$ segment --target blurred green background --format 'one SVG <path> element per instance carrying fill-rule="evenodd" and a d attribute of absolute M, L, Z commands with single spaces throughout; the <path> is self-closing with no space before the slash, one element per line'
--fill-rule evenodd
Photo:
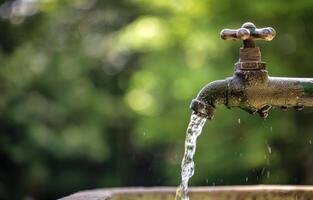
<path fill-rule="evenodd" d="M 0 10 L 0 199 L 47 199 L 55 199 L 80 190 L 105 187 L 178 185 L 180 181 L 180 164 L 184 149 L 184 137 L 190 114 L 189 103 L 206 83 L 233 75 L 233 64 L 237 61 L 240 42 L 220 40 L 219 33 L 223 28 L 239 28 L 245 21 L 252 21 L 259 27 L 273 26 L 278 34 L 272 42 L 257 42 L 262 50 L 263 59 L 266 63 L 271 76 L 313 77 L 312 53 L 313 49 L 313 0 L 274 1 L 190 0 L 16 0 L 11 1 L 1 1 Z M 276 109 L 272 110 L 267 121 L 238 109 L 229 110 L 222 106 L 217 111 L 215 119 L 207 123 L 199 140 L 195 157 L 196 171 L 189 184 L 196 186 L 262 184 L 313 184 L 313 127 L 312 122 L 313 110 L 308 108 L 301 112 L 290 109 L 286 112 Z"/>

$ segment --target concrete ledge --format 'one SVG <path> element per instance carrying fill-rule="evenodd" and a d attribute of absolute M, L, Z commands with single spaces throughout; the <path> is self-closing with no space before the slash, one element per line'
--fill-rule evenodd
<path fill-rule="evenodd" d="M 254 186 L 230 186 L 208 187 L 192 187 L 189 194 L 191 200 L 313 200 L 313 186 L 292 186 L 270 185 L 258 185 Z M 59 199 L 62 200 L 174 200 L 177 187 L 150 187 L 146 188 L 142 187 L 136 188 L 122 188 L 100 189 L 79 192 L 69 196 Z"/>

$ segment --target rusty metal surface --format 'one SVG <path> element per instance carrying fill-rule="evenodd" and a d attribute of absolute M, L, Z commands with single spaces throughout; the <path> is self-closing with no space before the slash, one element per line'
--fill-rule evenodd
<path fill-rule="evenodd" d="M 271 107 L 278 107 L 284 109 L 291 107 L 299 110 L 303 107 L 313 107 L 313 79 L 297 78 L 263 77 L 266 76 L 261 74 L 257 75 L 255 71 L 252 75 L 250 73 L 238 74 L 223 81 L 217 81 L 210 83 L 202 89 L 198 95 L 197 99 L 192 101 L 191 108 L 197 113 L 210 119 L 212 118 L 216 108 L 219 104 L 223 104 L 228 107 L 238 107 L 252 114 L 259 113 L 262 118 L 266 118 Z"/>
<path fill-rule="evenodd" d="M 239 50 L 239 60 L 234 65 L 235 71 L 233 76 L 224 80 L 215 81 L 208 84 L 200 91 L 196 99 L 191 102 L 191 108 L 194 112 L 201 116 L 212 119 L 217 105 L 223 104 L 230 108 L 233 107 L 238 107 L 252 114 L 259 113 L 262 118 L 266 118 L 271 107 L 279 107 L 285 110 L 289 107 L 293 107 L 297 110 L 301 110 L 304 106 L 313 107 L 313 79 L 301 78 L 269 77 L 266 68 L 266 64 L 261 59 L 261 52 L 259 48 L 255 47 L 254 39 L 272 40 L 275 35 L 275 30 L 272 28 L 257 29 L 253 23 L 249 22 L 242 25 L 242 28 L 235 30 L 224 29 L 221 33 L 222 39 L 235 39 L 244 41 L 244 47 Z M 249 31 L 242 31 L 246 29 Z"/>
<path fill-rule="evenodd" d="M 309 200 L 313 199 L 313 186 L 300 186 L 259 185 L 255 186 L 237 186 L 203 187 L 193 187 L 190 191 L 190 199 L 195 200 L 265 200 Z M 151 188 L 119 188 L 85 191 L 81 192 L 59 199 L 62 200 L 131 200 L 173 200 L 175 196 L 176 187 L 155 187 Z"/>

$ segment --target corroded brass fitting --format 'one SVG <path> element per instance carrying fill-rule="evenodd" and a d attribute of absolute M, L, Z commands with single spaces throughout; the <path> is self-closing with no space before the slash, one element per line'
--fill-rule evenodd
<path fill-rule="evenodd" d="M 255 40 L 262 40 L 271 41 L 274 37 L 276 33 L 274 29 L 270 27 L 258 29 L 252 22 L 244 23 L 240 29 L 224 29 L 220 34 L 222 39 L 227 40 L 243 40 L 243 46 L 239 51 L 239 60 L 234 64 L 235 71 L 233 76 L 222 80 L 212 82 L 206 85 L 199 93 L 196 99 L 191 102 L 191 107 L 197 115 L 212 119 L 218 104 L 224 104 L 229 108 L 234 107 L 238 107 L 252 114 L 258 113 L 262 118 L 266 118 L 271 107 L 279 107 L 284 110 L 289 107 L 293 107 L 299 111 L 305 106 L 313 107 L 313 79 L 305 78 L 291 78 L 269 77 L 266 69 L 266 65 L 261 58 L 261 52 L 259 48 L 255 46 Z"/>
<path fill-rule="evenodd" d="M 225 29 L 221 31 L 220 35 L 222 39 L 227 40 L 243 40 L 243 48 L 240 48 L 239 55 L 239 61 L 235 65 L 235 69 L 242 70 L 250 70 L 265 69 L 265 63 L 261 61 L 261 52 L 259 48 L 255 46 L 255 40 L 262 40 L 271 41 L 275 37 L 276 33 L 274 29 L 270 27 L 258 29 L 253 23 L 249 22 L 243 24 L 241 28 L 237 29 Z"/>

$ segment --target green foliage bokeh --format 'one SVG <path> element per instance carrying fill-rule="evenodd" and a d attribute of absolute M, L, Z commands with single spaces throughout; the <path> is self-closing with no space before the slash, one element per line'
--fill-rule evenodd
<path fill-rule="evenodd" d="M 109 1 L 81 0 L 47 0 L 37 1 L 37 12 L 29 16 L 15 15 L 4 16 L 2 8 L 0 27 L 0 160 L 0 199 L 54 199 L 84 189 L 108 187 L 137 186 L 178 185 L 180 180 L 180 164 L 183 153 L 185 131 L 190 115 L 189 103 L 206 83 L 233 75 L 233 65 L 238 58 L 240 42 L 222 41 L 218 32 L 224 28 L 237 28 L 247 21 L 253 21 L 258 27 L 273 26 L 278 34 L 272 42 L 259 42 L 270 76 L 313 77 L 312 59 L 313 45 L 313 1 L 288 1 L 174 0 L 113 0 Z M 278 109 L 272 110 L 267 121 L 236 108 L 229 110 L 220 106 L 213 121 L 208 122 L 199 139 L 195 157 L 196 171 L 190 185 L 295 184 L 313 184 L 313 144 L 312 108 L 297 113 L 291 109 L 284 113 Z"/>

